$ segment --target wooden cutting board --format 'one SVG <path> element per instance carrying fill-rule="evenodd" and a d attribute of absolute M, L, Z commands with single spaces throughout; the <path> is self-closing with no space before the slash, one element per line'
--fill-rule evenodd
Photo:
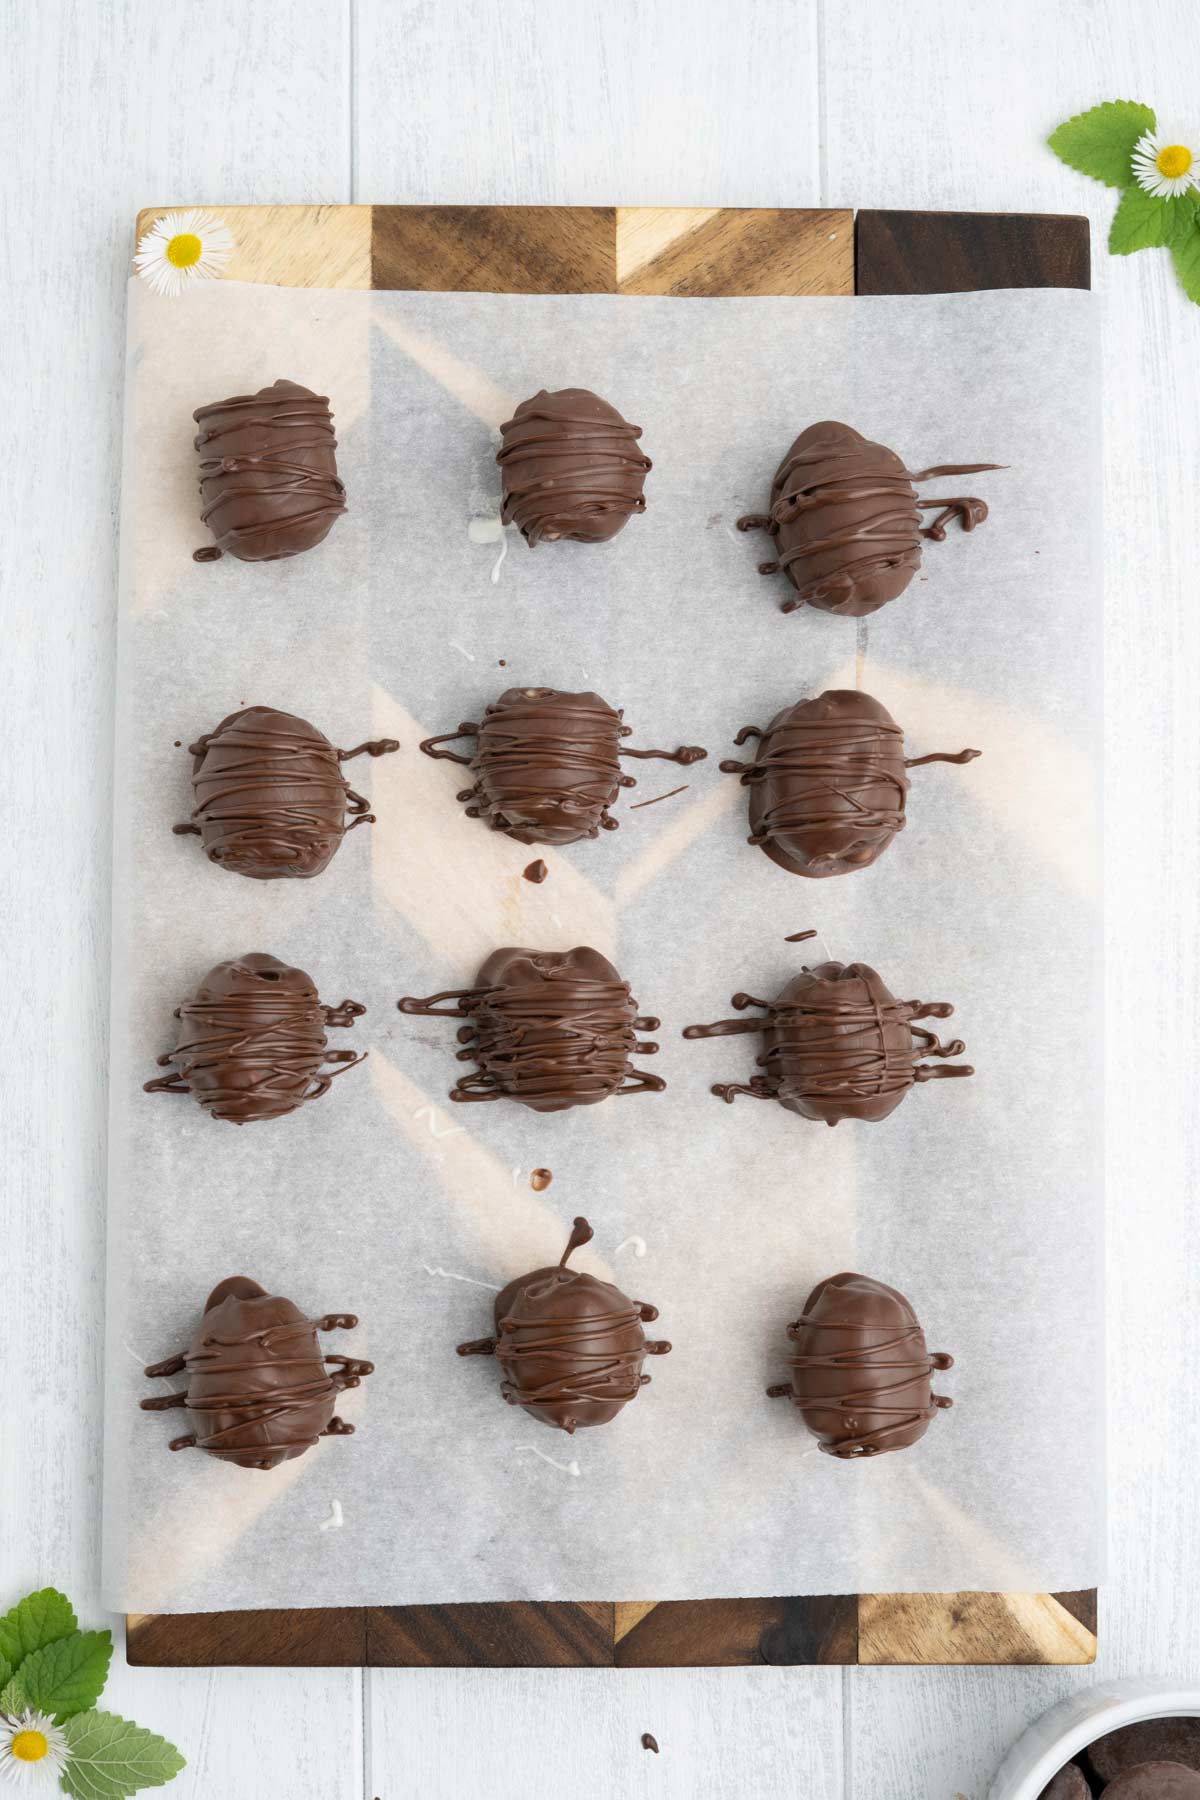
<path fill-rule="evenodd" d="M 1051 215 L 761 209 L 344 206 L 340 207 L 221 207 L 237 244 L 224 278 L 286 286 L 400 290 L 598 293 L 687 296 L 900 294 L 1019 287 L 1090 287 L 1090 244 L 1087 218 Z M 127 1661 L 139 1665 L 607 1667 L 842 1664 L 1087 1664 L 1096 1654 L 1097 1596 L 1088 1591 L 1053 1594 L 893 1594 L 687 1601 L 516 1603 L 260 1611 L 127 1617 Z M 138 236 L 168 207 L 139 213 Z"/>

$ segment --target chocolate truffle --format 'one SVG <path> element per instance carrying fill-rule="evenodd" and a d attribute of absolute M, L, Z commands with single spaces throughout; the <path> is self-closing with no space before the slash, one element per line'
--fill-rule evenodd
<path fill-rule="evenodd" d="M 562 692 L 547 688 L 510 688 L 485 710 L 481 723 L 462 722 L 456 732 L 426 739 L 419 745 L 424 754 L 468 766 L 476 777 L 474 785 L 458 794 L 468 813 L 522 843 L 569 844 L 619 827 L 608 811 L 620 789 L 635 787 L 635 779 L 621 770 L 618 758 L 661 759 L 687 765 L 704 758 L 707 752 L 699 746 L 682 746 L 673 751 L 625 749 L 620 743 L 633 729 L 623 724 L 623 711 L 612 708 L 595 692 Z M 469 756 L 438 748 L 463 736 L 476 736 L 475 754 Z"/>
<path fill-rule="evenodd" d="M 502 523 L 515 523 L 531 548 L 542 542 L 566 538 L 593 544 L 613 539 L 633 514 L 645 511 L 644 480 L 653 464 L 637 446 L 642 428 L 629 424 L 611 404 L 585 389 L 573 388 L 549 393 L 543 390 L 520 404 L 513 418 L 501 426 L 502 444 L 496 458 L 503 475 Z"/>
<path fill-rule="evenodd" d="M 145 1083 L 145 1092 L 191 1094 L 212 1117 L 238 1124 L 278 1118 L 327 1093 L 334 1076 L 364 1059 L 352 1051 L 327 1048 L 326 1027 L 348 1027 L 366 1011 L 360 1003 L 345 999 L 337 1008 L 321 1004 L 311 977 L 267 954 L 253 953 L 214 966 L 191 998 L 174 1011 L 182 1026 L 176 1048 L 157 1059 L 160 1067 L 174 1064 L 175 1073 Z"/>
<path fill-rule="evenodd" d="M 1103 1788 L 1104 1800 L 1200 1800 L 1200 1772 L 1183 1764 L 1163 1761 L 1151 1761 L 1129 1767 Z"/>
<path fill-rule="evenodd" d="M 966 1048 L 959 1039 L 943 1046 L 934 1034 L 912 1023 L 924 1017 L 947 1018 L 954 1010 L 947 1002 L 896 1001 L 873 968 L 857 963 L 826 962 L 795 975 L 772 1002 L 740 992 L 730 1002 L 739 1011 L 752 1006 L 764 1009 L 765 1016 L 687 1027 L 682 1034 L 689 1039 L 761 1032 L 765 1046 L 755 1062 L 766 1073 L 754 1075 L 748 1084 L 717 1084 L 711 1091 L 731 1104 L 738 1094 L 779 1101 L 787 1110 L 834 1126 L 845 1118 L 879 1122 L 895 1110 L 914 1083 L 973 1075 L 970 1065 L 937 1066 L 919 1061 L 922 1056 L 958 1056 Z"/>
<path fill-rule="evenodd" d="M 952 1406 L 952 1400 L 931 1393 L 931 1372 L 951 1368 L 954 1359 L 943 1353 L 930 1353 L 910 1302 L 899 1291 L 864 1275 L 848 1272 L 824 1279 L 811 1292 L 800 1318 L 788 1326 L 787 1335 L 795 1347 L 791 1360 L 791 1382 L 768 1388 L 769 1397 L 789 1397 L 823 1452 L 840 1459 L 862 1458 L 902 1449 L 919 1441 L 937 1411 Z"/>
<path fill-rule="evenodd" d="M 742 727 L 735 741 L 740 745 L 750 738 L 761 739 L 751 762 L 721 761 L 722 771 L 739 774 L 749 792 L 750 844 L 760 846 L 775 864 L 794 874 L 820 879 L 853 872 L 874 862 L 904 827 L 909 768 L 933 762 L 965 763 L 981 754 L 973 749 L 905 759 L 903 733 L 886 709 L 868 694 L 852 690 L 832 690 L 778 711 L 766 729 Z"/>
<path fill-rule="evenodd" d="M 988 517 L 986 503 L 973 497 L 918 500 L 915 484 L 931 479 L 1000 468 L 993 464 L 940 465 L 910 473 L 891 449 L 866 439 L 844 423 L 825 421 L 809 426 L 794 442 L 774 475 L 769 513 L 739 518 L 738 530 L 765 529 L 776 543 L 777 559 L 758 565 L 761 574 L 783 571 L 796 594 L 780 606 L 788 613 L 807 603 L 817 609 L 855 617 L 869 615 L 904 592 L 921 563 L 921 539 L 944 540 L 946 523 L 956 515 L 967 532 Z M 922 525 L 921 512 L 939 508 L 932 524 Z"/>
<path fill-rule="evenodd" d="M 327 398 L 291 381 L 278 380 L 271 386 L 196 410 L 192 415 L 201 428 L 195 439 L 200 462 L 201 519 L 209 527 L 217 543 L 194 552 L 195 561 L 215 561 L 225 552 L 243 561 L 268 561 L 293 556 L 320 544 L 346 506 L 345 489 L 337 475 L 335 435 Z"/>
<path fill-rule="evenodd" d="M 474 1020 L 458 1031 L 459 1059 L 478 1063 L 477 1072 L 460 1077 L 449 1097 L 455 1102 L 483 1102 L 507 1097 L 540 1112 L 556 1112 L 617 1096 L 664 1089 L 662 1079 L 632 1067 L 631 1055 L 656 1053 L 658 1045 L 636 1039 L 637 1031 L 658 1029 L 659 1019 L 640 1015 L 628 987 L 611 963 L 592 948 L 578 947 L 566 952 L 541 952 L 517 948 L 498 949 L 483 963 L 472 989 L 444 991 L 425 998 L 406 997 L 397 1002 L 402 1013 Z"/>
<path fill-rule="evenodd" d="M 1091 1788 L 1079 1767 L 1073 1763 L 1068 1763 L 1053 1776 L 1037 1800 L 1091 1800 Z"/>
<path fill-rule="evenodd" d="M 386 739 L 365 742 L 350 750 L 338 749 L 309 721 L 269 707 L 253 706 L 230 716 L 188 748 L 193 758 L 192 782 L 196 803 L 189 822 L 172 827 L 176 835 L 199 835 L 210 862 L 253 879 L 310 878 L 326 869 L 347 831 L 376 820 L 365 798 L 352 789 L 341 773 L 341 764 L 362 754 L 376 757 L 399 749 L 398 740 Z"/>
<path fill-rule="evenodd" d="M 1088 1759 L 1093 1772 L 1100 1781 L 1110 1781 L 1127 1768 L 1146 1762 L 1178 1762 L 1200 1772 L 1200 1717 L 1180 1716 L 1134 1722 L 1107 1734 L 1093 1742 L 1089 1748 Z"/>
<path fill-rule="evenodd" d="M 565 1266 L 572 1252 L 593 1238 L 588 1220 L 578 1216 L 558 1267 L 538 1269 L 509 1283 L 496 1298 L 494 1309 L 497 1336 L 459 1344 L 458 1355 L 494 1355 L 502 1369 L 501 1396 L 510 1404 L 519 1405 L 540 1422 L 567 1432 L 608 1423 L 652 1378 L 641 1371 L 645 1356 L 668 1354 L 670 1342 L 646 1340 L 642 1325 L 659 1317 L 655 1307 L 629 1298 L 612 1284 Z"/>
<path fill-rule="evenodd" d="M 355 1428 L 334 1414 L 338 1395 L 373 1372 L 373 1363 L 321 1352 L 316 1332 L 355 1328 L 359 1320 L 352 1314 L 330 1314 L 318 1319 L 306 1319 L 290 1299 L 269 1295 L 257 1282 L 238 1275 L 221 1282 L 207 1300 L 202 1321 L 188 1350 L 144 1369 L 148 1377 L 167 1377 L 187 1369 L 187 1392 L 141 1400 L 143 1410 L 163 1410 L 186 1407 L 196 1430 L 169 1443 L 172 1451 L 192 1447 L 245 1468 L 268 1469 L 304 1454 L 321 1436 L 349 1436 Z"/>

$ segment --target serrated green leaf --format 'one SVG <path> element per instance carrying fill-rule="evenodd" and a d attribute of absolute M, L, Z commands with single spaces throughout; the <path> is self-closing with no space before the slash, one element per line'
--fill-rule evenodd
<path fill-rule="evenodd" d="M 1114 254 L 1125 255 L 1147 248 L 1168 246 L 1183 239 L 1196 226 L 1197 196 L 1193 194 L 1172 198 L 1157 198 L 1135 185 L 1125 188 L 1110 228 L 1109 249 Z"/>
<path fill-rule="evenodd" d="M 12 1675 L 13 1671 L 10 1663 L 2 1656 L 0 1656 L 0 1695 L 7 1685 Z"/>
<path fill-rule="evenodd" d="M 1188 297 L 1195 303 L 1200 304 L 1200 223 L 1196 223 L 1188 236 L 1172 245 L 1172 254 L 1179 279 Z"/>
<path fill-rule="evenodd" d="M 1057 156 L 1069 166 L 1110 186 L 1125 188 L 1130 182 L 1132 153 L 1140 136 L 1156 129 L 1156 117 L 1152 108 L 1129 101 L 1113 101 L 1101 104 L 1066 121 L 1055 130 L 1047 141 Z"/>
<path fill-rule="evenodd" d="M 145 1788 L 165 1785 L 186 1765 L 176 1748 L 162 1738 L 112 1713 L 89 1711 L 71 1717 L 62 1727 L 68 1740 L 69 1758 L 62 1780 L 62 1790 L 80 1800 L 121 1800 Z"/>
<path fill-rule="evenodd" d="M 12 1684 L 23 1693 L 23 1702 L 60 1722 L 94 1706 L 104 1688 L 112 1652 L 111 1632 L 105 1630 L 74 1634 L 34 1652 L 25 1659 Z"/>
<path fill-rule="evenodd" d="M 0 1713 L 10 1717 L 18 1715 L 24 1708 L 25 1703 L 22 1688 L 18 1678 L 13 1675 L 0 1690 Z"/>
<path fill-rule="evenodd" d="M 27 1596 L 0 1619 L 0 1655 L 14 1672 L 28 1655 L 73 1633 L 78 1623 L 72 1606 L 63 1594 L 50 1587 Z"/>

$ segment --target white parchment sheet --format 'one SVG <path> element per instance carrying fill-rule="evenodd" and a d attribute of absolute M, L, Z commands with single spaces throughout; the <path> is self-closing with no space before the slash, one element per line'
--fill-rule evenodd
<path fill-rule="evenodd" d="M 655 1599 L 858 1591 L 1078 1589 L 1097 1581 L 1102 1560 L 1101 1064 L 1097 774 L 1100 726 L 1095 300 L 1060 290 L 914 298 L 690 300 L 310 292 L 214 283 L 167 302 L 132 282 L 123 518 L 110 1211 L 106 1585 L 110 1605 L 143 1611 L 511 1599 Z M 453 1107 L 454 1027 L 397 1013 L 398 996 L 466 986 L 493 947 L 563 948 L 582 941 L 611 954 L 659 1031 L 665 1091 L 544 1118 L 511 1104 Z M 683 1026 L 727 1016 L 735 989 L 771 995 L 813 951 L 783 938 L 812 926 L 838 958 L 870 962 L 898 996 L 951 1001 L 975 1079 L 920 1087 L 885 1124 L 826 1128 L 753 1100 L 722 1106 L 709 1084 L 749 1074 L 756 1041 L 683 1042 Z M 984 495 L 991 517 L 969 537 L 952 527 L 904 596 L 866 622 L 777 610 L 787 583 L 755 573 L 769 547 L 733 523 L 765 505 L 773 469 L 799 429 L 836 418 L 895 448 L 910 466 L 990 460 L 1009 467 L 922 490 Z M 183 1415 L 141 1413 L 142 1365 L 186 1347 L 213 1284 L 246 1273 L 315 1314 L 347 1308 L 362 1324 L 328 1346 L 375 1360 L 378 1372 L 342 1406 L 358 1430 L 266 1475 L 166 1449 Z M 745 790 L 717 768 L 738 729 L 824 687 L 860 684 L 906 728 L 908 755 L 977 746 L 978 762 L 914 770 L 908 827 L 877 866 L 849 878 L 805 882 L 748 846 Z M 299 711 L 343 746 L 388 733 L 402 753 L 347 771 L 379 811 L 315 881 L 256 883 L 221 872 L 170 826 L 190 811 L 188 743 L 245 703 Z M 454 802 L 465 772 L 418 755 L 418 739 L 474 717 L 509 684 L 597 689 L 635 727 L 634 745 L 707 744 L 700 765 L 635 764 L 618 831 L 556 853 L 491 834 Z M 183 1000 L 215 961 L 264 949 L 310 971 L 327 1001 L 362 1000 L 367 1016 L 333 1040 L 371 1051 L 324 1099 L 279 1122 L 239 1129 L 208 1119 L 190 1099 L 142 1094 Z M 493 1289 L 559 1254 L 577 1212 L 597 1231 L 578 1262 L 658 1306 L 673 1351 L 616 1423 L 569 1438 L 502 1404 L 495 1364 L 455 1356 L 455 1343 L 490 1332 Z M 787 1371 L 786 1328 L 819 1278 L 852 1267 L 903 1289 L 953 1370 L 937 1383 L 955 1399 L 917 1448 L 859 1466 L 820 1456 L 795 1410 L 764 1395 Z M 200 543 L 191 410 L 280 375 L 331 395 L 351 511 L 313 553 L 270 565 L 192 563 Z M 591 386 L 645 429 L 648 509 L 607 546 L 526 545 L 480 541 L 499 501 L 495 427 L 531 392 Z M 540 853 L 551 873 L 536 887 L 520 871 Z"/>

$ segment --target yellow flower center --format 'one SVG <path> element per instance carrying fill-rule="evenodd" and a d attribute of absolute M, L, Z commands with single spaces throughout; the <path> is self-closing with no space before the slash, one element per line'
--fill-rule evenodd
<path fill-rule="evenodd" d="M 49 1748 L 48 1740 L 42 1732 L 27 1728 L 15 1734 L 11 1741 L 12 1754 L 17 1760 L 27 1763 L 34 1763 L 42 1759 L 47 1755 Z"/>
<path fill-rule="evenodd" d="M 176 235 L 169 240 L 165 252 L 168 262 L 178 269 L 193 267 L 200 259 L 202 254 L 202 242 L 198 236 L 188 233 Z"/>
<path fill-rule="evenodd" d="M 1160 150 L 1156 159 L 1156 165 L 1159 171 L 1165 178 L 1176 179 L 1188 174 L 1193 164 L 1193 155 L 1187 147 L 1177 144 L 1165 146 Z"/>

